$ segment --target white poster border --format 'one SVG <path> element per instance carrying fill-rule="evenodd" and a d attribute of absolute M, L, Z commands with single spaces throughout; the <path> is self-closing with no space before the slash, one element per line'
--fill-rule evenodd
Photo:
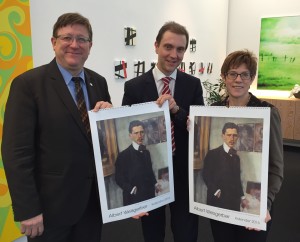
<path fill-rule="evenodd" d="M 190 212 L 204 217 L 228 223 L 262 230 L 266 230 L 266 225 L 265 220 L 267 212 L 267 197 L 268 175 L 269 142 L 269 138 L 270 126 L 270 108 L 252 107 L 229 107 L 231 108 L 212 106 L 191 106 L 189 120 L 190 118 L 189 131 L 189 182 L 190 204 Z M 195 116 L 231 118 L 259 118 L 263 120 L 263 138 L 261 168 L 261 194 L 260 211 L 259 215 L 225 209 L 216 207 L 201 203 L 195 201 L 194 167 L 194 124 Z"/>
<path fill-rule="evenodd" d="M 130 106 L 115 107 L 113 108 L 100 110 L 97 112 L 90 111 L 88 112 L 90 124 L 95 160 L 97 178 L 100 197 L 100 202 L 102 213 L 102 217 L 103 223 L 106 223 L 120 220 L 135 216 L 141 213 L 150 211 L 170 203 L 174 201 L 174 185 L 173 176 L 172 155 L 171 132 L 171 125 L 168 100 L 160 107 L 154 102 L 143 103 Z M 102 162 L 98 132 L 97 122 L 103 120 L 114 119 L 131 116 L 154 113 L 157 112 L 163 112 L 165 120 L 167 142 L 167 149 L 166 151 L 168 159 L 167 158 L 169 177 L 169 192 L 155 197 L 151 199 L 130 205 L 109 209 L 107 204 L 107 199 Z"/>

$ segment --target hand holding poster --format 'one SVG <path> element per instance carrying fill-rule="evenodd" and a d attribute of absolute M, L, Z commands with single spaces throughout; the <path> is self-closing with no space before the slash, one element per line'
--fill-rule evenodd
<path fill-rule="evenodd" d="M 266 230 L 265 218 L 267 213 L 267 196 L 269 141 L 270 113 L 270 108 L 233 107 L 229 108 L 225 107 L 217 107 L 191 106 L 190 111 L 189 162 L 190 212 L 212 219 L 228 223 L 259 229 Z"/>
<path fill-rule="evenodd" d="M 97 112 L 90 111 L 89 114 L 96 167 L 103 222 L 103 223 L 110 222 L 127 218 L 149 211 L 167 204 L 174 201 L 174 191 L 173 178 L 170 118 L 169 110 L 167 101 L 160 109 L 155 102 L 135 105 L 101 110 Z"/>

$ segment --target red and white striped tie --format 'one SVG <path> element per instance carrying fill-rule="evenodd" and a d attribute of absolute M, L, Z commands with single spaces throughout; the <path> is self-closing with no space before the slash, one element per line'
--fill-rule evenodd
<path fill-rule="evenodd" d="M 161 79 L 163 81 L 164 85 L 162 91 L 162 95 L 164 94 L 168 94 L 172 95 L 170 90 L 169 83 L 170 82 L 172 78 L 170 77 L 165 77 Z M 172 120 L 171 123 L 171 129 L 172 145 L 172 152 L 174 152 L 176 150 L 174 134 L 174 124 Z"/>

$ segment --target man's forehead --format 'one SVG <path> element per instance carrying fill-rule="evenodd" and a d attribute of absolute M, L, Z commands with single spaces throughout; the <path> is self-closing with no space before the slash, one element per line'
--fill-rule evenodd
<path fill-rule="evenodd" d="M 233 128 L 228 128 L 227 130 L 226 128 L 225 134 L 237 134 L 237 129 Z"/>
<path fill-rule="evenodd" d="M 132 129 L 133 131 L 144 130 L 143 126 L 141 125 L 137 126 L 132 127 Z"/>
<path fill-rule="evenodd" d="M 180 34 L 169 31 L 166 31 L 163 35 L 161 40 L 161 44 L 163 42 L 164 44 L 177 45 L 180 43 L 177 42 L 181 42 L 180 44 L 181 44 L 185 47 L 187 40 L 185 35 L 184 34 Z"/>

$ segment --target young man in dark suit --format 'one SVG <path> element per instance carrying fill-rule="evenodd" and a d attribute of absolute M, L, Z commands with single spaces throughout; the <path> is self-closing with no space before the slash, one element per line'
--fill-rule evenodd
<path fill-rule="evenodd" d="M 52 46 L 56 57 L 48 64 L 30 70 L 15 78 L 12 83 L 6 107 L 3 132 L 2 153 L 5 170 L 12 200 L 15 220 L 21 222 L 21 232 L 28 236 L 28 241 L 59 242 L 77 242 L 88 241 L 99 242 L 101 238 L 101 230 L 102 222 L 93 151 L 87 112 L 90 108 L 97 112 L 100 108 L 108 108 L 112 106 L 105 78 L 91 70 L 83 67 L 92 46 L 92 29 L 88 19 L 76 13 L 66 13 L 59 17 L 53 28 Z"/>
<path fill-rule="evenodd" d="M 234 148 L 238 140 L 239 128 L 235 123 L 228 122 L 223 125 L 222 132 L 222 138 L 224 142 L 223 144 L 215 149 L 209 150 L 204 159 L 203 178 L 207 188 L 207 205 L 238 211 L 241 211 L 240 207 L 246 205 L 241 179 L 240 159 Z"/>
<path fill-rule="evenodd" d="M 129 130 L 129 136 L 132 142 L 130 146 L 118 154 L 115 166 L 115 175 L 116 183 L 122 188 L 123 192 L 123 204 L 124 206 L 147 200 L 155 197 L 155 191 L 159 192 L 159 186 L 156 180 L 152 167 L 152 163 L 150 153 L 146 148 L 146 147 L 143 143 L 145 134 L 144 123 L 138 120 L 134 120 L 130 122 L 128 132 Z"/>
<path fill-rule="evenodd" d="M 198 231 L 198 216 L 189 213 L 188 160 L 188 135 L 186 123 L 190 105 L 204 105 L 200 80 L 195 77 L 179 71 L 176 69 L 182 61 L 189 42 L 189 35 L 186 28 L 175 22 L 168 22 L 160 29 L 155 42 L 155 50 L 158 56 L 158 60 L 156 66 L 144 74 L 125 83 L 122 105 L 130 105 L 152 101 L 156 101 L 158 105 L 162 105 L 168 99 L 171 118 L 174 127 L 175 149 L 173 153 L 173 163 L 175 194 L 175 202 L 170 204 L 171 220 L 171 224 L 174 240 L 176 242 L 196 242 Z M 146 242 L 163 242 L 165 235 L 165 207 L 161 207 L 150 212 L 144 216 L 136 216 L 141 217 L 144 238 Z M 165 92 L 165 87 L 162 78 L 169 78 L 169 92 Z"/>

